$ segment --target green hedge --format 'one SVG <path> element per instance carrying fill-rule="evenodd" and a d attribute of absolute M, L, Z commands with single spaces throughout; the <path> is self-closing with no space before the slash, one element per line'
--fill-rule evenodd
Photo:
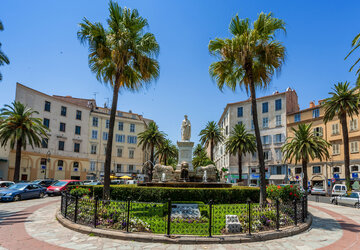
<path fill-rule="evenodd" d="M 252 202 L 259 202 L 259 188 L 245 187 L 219 188 L 179 188 L 157 187 L 141 187 L 134 185 L 112 185 L 110 188 L 111 199 L 116 200 L 127 200 L 128 196 L 132 201 L 153 202 L 166 202 L 170 197 L 172 201 L 199 201 L 207 203 L 211 200 L 215 203 L 220 203 L 224 204 L 229 203 L 245 203 L 249 197 Z M 103 186 L 86 186 L 86 188 L 91 188 L 91 195 L 101 198 L 103 193 Z M 69 187 L 70 189 L 74 187 Z"/>

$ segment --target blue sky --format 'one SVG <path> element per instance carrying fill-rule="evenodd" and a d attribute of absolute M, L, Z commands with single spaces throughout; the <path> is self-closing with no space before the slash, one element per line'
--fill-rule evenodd
<path fill-rule="evenodd" d="M 339 81 L 355 81 L 355 74 L 347 72 L 356 56 L 349 61 L 343 61 L 350 48 L 351 40 L 360 30 L 358 19 L 360 1 L 276 1 L 185 0 L 179 1 L 151 0 L 133 0 L 131 1 L 119 1 L 120 5 L 139 10 L 140 15 L 148 19 L 150 32 L 154 33 L 160 45 L 160 78 L 147 89 L 137 93 L 123 92 L 119 97 L 118 109 L 126 111 L 131 110 L 157 122 L 161 130 L 168 134 L 169 138 L 174 142 L 180 138 L 180 126 L 184 114 L 188 115 L 192 125 L 192 139 L 197 143 L 199 131 L 211 120 L 218 121 L 226 103 L 240 101 L 248 98 L 247 94 L 239 90 L 235 94 L 228 90 L 220 92 L 209 76 L 208 67 L 215 60 L 209 55 L 207 47 L 209 40 L 218 37 L 229 37 L 228 26 L 232 17 L 237 13 L 242 18 L 255 19 L 260 12 L 273 12 L 275 16 L 283 19 L 287 25 L 287 34 L 278 37 L 287 48 L 287 58 L 280 75 L 274 78 L 269 89 L 258 92 L 258 96 L 270 94 L 276 90 L 283 91 L 290 86 L 298 92 L 300 108 L 307 108 L 310 101 L 325 98 L 333 85 Z M 107 98 L 111 98 L 111 90 L 97 81 L 88 68 L 87 59 L 87 48 L 81 45 L 77 39 L 78 23 L 85 17 L 92 21 L 98 21 L 105 23 L 108 13 L 108 2 L 103 0 L 64 0 L 60 1 L 40 0 L 1 0 L 0 17 L 6 29 L 0 33 L 1 48 L 11 60 L 11 64 L 0 68 L 4 78 L 0 85 L 0 106 L 13 102 L 15 95 L 15 83 L 19 82 L 30 87 L 48 94 L 69 95 L 74 97 L 93 98 L 95 91 L 98 105 L 103 105 Z"/>

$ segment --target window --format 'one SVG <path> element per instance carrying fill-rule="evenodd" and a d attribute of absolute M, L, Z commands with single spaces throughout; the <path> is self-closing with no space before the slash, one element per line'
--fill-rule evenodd
<path fill-rule="evenodd" d="M 351 193 L 350 196 L 350 198 L 354 198 L 358 199 L 359 198 L 359 194 L 357 193 Z"/>
<path fill-rule="evenodd" d="M 336 155 L 340 154 L 340 145 L 338 144 L 333 144 L 332 147 L 332 154 L 335 155 Z"/>
<path fill-rule="evenodd" d="M 119 122 L 118 125 L 118 129 L 119 131 L 123 131 L 123 122 Z"/>
<path fill-rule="evenodd" d="M 79 153 L 80 151 L 80 143 L 74 143 L 74 152 L 75 152 Z"/>
<path fill-rule="evenodd" d="M 77 120 L 81 120 L 82 118 L 82 111 L 78 110 L 76 112 L 76 118 Z"/>
<path fill-rule="evenodd" d="M 301 174 L 302 172 L 302 168 L 298 167 L 296 168 L 295 169 L 295 174 Z"/>
<path fill-rule="evenodd" d="M 268 128 L 268 124 L 269 126 L 268 121 L 268 117 L 264 117 L 266 118 L 263 118 L 263 128 Z"/>
<path fill-rule="evenodd" d="M 64 165 L 63 160 L 58 160 L 58 165 L 57 163 L 58 169 L 58 171 L 62 171 L 63 169 L 63 163 Z"/>
<path fill-rule="evenodd" d="M 264 151 L 264 160 L 271 160 L 271 151 Z"/>
<path fill-rule="evenodd" d="M 339 125 L 337 122 L 336 124 L 332 124 L 332 135 L 336 135 L 339 134 Z"/>
<path fill-rule="evenodd" d="M 279 165 L 275 166 L 271 166 L 270 171 L 271 169 L 271 175 L 279 175 L 284 174 L 285 170 L 285 168 L 283 166 Z"/>
<path fill-rule="evenodd" d="M 104 127 L 109 128 L 109 125 L 110 121 L 108 120 L 106 120 L 106 125 L 105 123 L 106 126 Z"/>
<path fill-rule="evenodd" d="M 66 124 L 61 122 L 60 124 L 60 128 L 58 129 L 62 132 L 65 132 L 66 126 Z"/>
<path fill-rule="evenodd" d="M 276 160 L 278 161 L 282 161 L 282 154 L 281 149 L 275 149 L 276 156 Z"/>
<path fill-rule="evenodd" d="M 130 132 L 135 132 L 135 124 L 130 124 Z"/>
<path fill-rule="evenodd" d="M 106 143 L 105 145 L 104 143 L 104 153 L 106 156 L 107 147 Z"/>
<path fill-rule="evenodd" d="M 98 118 L 97 117 L 93 117 L 92 124 L 93 127 L 98 127 Z"/>
<path fill-rule="evenodd" d="M 128 136 L 127 139 L 127 143 L 132 144 L 136 144 L 137 142 L 137 136 Z"/>
<path fill-rule="evenodd" d="M 319 136 L 322 137 L 323 135 L 323 128 L 321 127 L 317 127 L 313 129 L 313 132 L 315 136 Z"/>
<path fill-rule="evenodd" d="M 238 107 L 237 110 L 237 116 L 239 117 L 243 117 L 243 107 Z"/>
<path fill-rule="evenodd" d="M 274 135 L 274 142 L 277 143 L 282 143 L 283 142 L 283 138 L 282 134 L 278 134 Z"/>
<path fill-rule="evenodd" d="M 41 158 L 40 165 L 42 166 L 46 166 L 47 164 L 47 159 L 45 158 Z"/>
<path fill-rule="evenodd" d="M 90 171 L 96 171 L 96 162 L 95 161 L 91 161 L 90 164 Z"/>
<path fill-rule="evenodd" d="M 252 154 L 252 159 L 253 161 L 257 160 L 257 153 L 256 152 Z"/>
<path fill-rule="evenodd" d="M 48 128 L 49 128 L 50 122 L 50 120 L 46 118 L 44 118 L 43 121 L 43 125 L 47 127 Z"/>
<path fill-rule="evenodd" d="M 318 118 L 319 116 L 319 109 L 314 109 L 313 112 L 313 118 Z"/>
<path fill-rule="evenodd" d="M 244 123 L 242 121 L 238 121 L 239 126 L 240 125 Z"/>
<path fill-rule="evenodd" d="M 116 164 L 116 171 L 117 173 L 121 173 L 121 169 L 122 165 L 120 164 Z"/>
<path fill-rule="evenodd" d="M 97 139 L 98 135 L 98 131 L 96 130 L 92 130 L 92 139 Z"/>
<path fill-rule="evenodd" d="M 277 99 L 276 101 L 275 99 L 275 111 L 281 110 L 282 108 L 282 100 L 281 99 Z"/>
<path fill-rule="evenodd" d="M 340 173 L 340 167 L 333 167 L 333 173 Z"/>
<path fill-rule="evenodd" d="M 281 116 L 282 115 L 276 115 L 276 126 L 278 127 L 282 125 Z"/>
<path fill-rule="evenodd" d="M 73 165 L 74 171 L 77 171 L 79 166 L 79 163 L 78 162 L 74 162 Z"/>
<path fill-rule="evenodd" d="M 91 154 L 96 154 L 97 152 L 97 145 L 96 144 L 92 144 L 91 147 Z"/>
<path fill-rule="evenodd" d="M 132 173 L 134 170 L 134 165 L 129 165 L 128 168 L 128 172 Z"/>
<path fill-rule="evenodd" d="M 351 171 L 354 172 L 358 172 L 359 170 L 359 166 L 353 165 L 355 166 L 351 166 Z"/>
<path fill-rule="evenodd" d="M 122 157 L 123 149 L 121 148 L 117 148 L 117 157 Z"/>
<path fill-rule="evenodd" d="M 225 129 L 225 134 L 228 135 L 228 126 L 226 126 Z"/>
<path fill-rule="evenodd" d="M 313 166 L 313 174 L 320 174 L 321 172 L 321 166 Z"/>
<path fill-rule="evenodd" d="M 268 102 L 264 102 L 263 104 L 262 102 L 262 113 L 268 113 Z"/>
<path fill-rule="evenodd" d="M 103 140 L 108 140 L 108 132 L 103 132 Z"/>
<path fill-rule="evenodd" d="M 48 139 L 47 138 L 43 138 L 41 143 L 41 147 L 44 148 L 48 148 Z"/>
<path fill-rule="evenodd" d="M 251 173 L 257 173 L 257 169 L 253 168 L 251 168 Z"/>
<path fill-rule="evenodd" d="M 67 108 L 63 106 L 61 106 L 61 116 L 66 116 L 67 112 Z"/>
<path fill-rule="evenodd" d="M 294 118 L 294 122 L 300 122 L 301 120 L 301 114 L 299 113 L 297 114 L 295 114 Z"/>
<path fill-rule="evenodd" d="M 116 139 L 115 137 L 116 141 L 116 142 L 123 143 L 125 142 L 125 135 L 116 134 Z"/>
<path fill-rule="evenodd" d="M 129 149 L 129 158 L 132 159 L 134 158 L 134 149 Z"/>
<path fill-rule="evenodd" d="M 58 150 L 63 151 L 64 151 L 64 143 L 66 142 L 62 141 L 59 141 L 58 144 Z"/>
<path fill-rule="evenodd" d="M 254 123 L 252 119 L 251 122 L 251 130 L 254 130 Z"/>
<path fill-rule="evenodd" d="M 350 131 L 356 131 L 358 128 L 358 120 L 357 119 L 353 119 L 348 122 L 350 122 L 350 126 L 348 127 L 350 127 Z"/>
<path fill-rule="evenodd" d="M 44 111 L 46 111 L 50 112 L 51 108 L 51 103 L 49 101 L 45 101 L 45 104 Z"/>
<path fill-rule="evenodd" d="M 358 145 L 358 141 L 352 141 L 354 142 L 350 142 L 350 153 L 358 153 L 359 151 Z"/>
<path fill-rule="evenodd" d="M 270 144 L 270 136 L 268 135 L 264 136 L 261 137 L 262 141 L 263 144 L 266 145 Z"/>
<path fill-rule="evenodd" d="M 81 133 L 81 127 L 79 126 L 75 126 L 75 133 L 76 135 L 80 135 Z"/>

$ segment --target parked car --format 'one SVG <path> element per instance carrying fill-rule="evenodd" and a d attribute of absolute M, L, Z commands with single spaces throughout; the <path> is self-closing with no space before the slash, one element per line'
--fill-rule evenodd
<path fill-rule="evenodd" d="M 10 181 L 0 181 L 0 188 L 9 188 L 10 186 L 16 184 L 14 182 Z"/>
<path fill-rule="evenodd" d="M 18 183 L 13 185 L 6 189 L 2 189 L 0 192 L 0 200 L 3 201 L 18 201 L 24 199 L 37 198 L 41 198 L 45 196 L 46 192 L 46 188 L 43 187 L 39 185 L 31 183 Z"/>
<path fill-rule="evenodd" d="M 40 185 L 46 188 L 52 185 L 52 184 L 57 181 L 55 181 L 52 179 L 38 179 L 40 180 L 36 180 L 31 183 L 34 183 Z"/>
<path fill-rule="evenodd" d="M 326 195 L 326 191 L 325 190 L 322 186 L 314 186 L 311 190 L 311 194 L 314 195 L 324 195 L 324 196 Z"/>
<path fill-rule="evenodd" d="M 95 181 L 91 182 L 89 182 L 85 183 L 84 181 L 84 185 L 101 185 L 103 184 L 99 181 Z"/>
<path fill-rule="evenodd" d="M 257 184 L 252 184 L 254 183 L 250 184 L 249 183 L 249 187 L 258 187 Z"/>
<path fill-rule="evenodd" d="M 356 208 L 360 208 L 360 192 L 353 192 L 349 194 L 346 193 L 339 196 L 331 197 L 330 199 L 332 204 L 341 205 L 350 205 L 355 207 Z"/>
<path fill-rule="evenodd" d="M 347 188 L 345 184 L 336 184 L 333 186 L 332 193 L 331 195 L 333 196 L 337 196 L 345 194 L 347 192 Z"/>
<path fill-rule="evenodd" d="M 49 196 L 58 195 L 60 195 L 62 191 L 64 191 L 66 190 L 68 185 L 80 185 L 84 184 L 80 181 L 78 180 L 59 180 L 47 188 L 47 191 L 46 191 Z"/>

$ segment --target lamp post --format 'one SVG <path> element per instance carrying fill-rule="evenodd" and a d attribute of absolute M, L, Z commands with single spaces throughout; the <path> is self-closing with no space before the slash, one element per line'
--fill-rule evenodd
<path fill-rule="evenodd" d="M 46 154 L 47 164 L 48 162 L 50 166 L 50 159 L 51 153 L 49 149 Z M 44 174 L 44 179 L 46 179 L 46 175 L 47 167 L 48 164 L 45 165 Z"/>

